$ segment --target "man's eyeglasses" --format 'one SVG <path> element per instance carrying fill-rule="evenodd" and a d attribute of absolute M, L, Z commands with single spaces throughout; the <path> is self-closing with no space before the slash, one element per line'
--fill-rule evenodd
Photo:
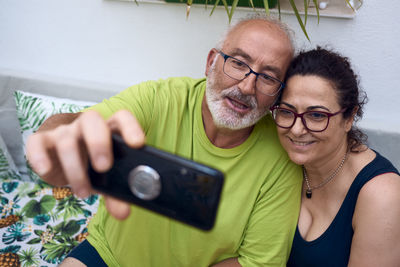
<path fill-rule="evenodd" d="M 312 132 L 321 132 L 327 129 L 329 123 L 330 117 L 343 113 L 346 109 L 345 108 L 337 112 L 333 113 L 326 112 L 320 111 L 307 111 L 300 114 L 288 109 L 276 106 L 270 108 L 273 117 L 276 123 L 279 127 L 287 129 L 292 127 L 294 125 L 297 118 L 301 118 L 302 123 L 306 129 Z"/>
<path fill-rule="evenodd" d="M 275 95 L 284 87 L 284 83 L 279 80 L 278 79 L 263 73 L 258 73 L 254 71 L 245 63 L 240 60 L 228 55 L 227 55 L 220 51 L 218 51 L 220 55 L 224 58 L 224 63 L 223 70 L 226 75 L 236 80 L 240 81 L 252 74 L 256 75 L 256 89 L 260 92 L 266 95 L 271 96 Z"/>

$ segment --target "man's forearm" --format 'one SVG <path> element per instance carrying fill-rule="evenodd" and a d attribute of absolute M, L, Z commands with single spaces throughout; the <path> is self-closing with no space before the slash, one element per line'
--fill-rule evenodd
<path fill-rule="evenodd" d="M 72 122 L 77 118 L 78 118 L 81 113 L 77 112 L 79 113 L 64 113 L 56 114 L 52 116 L 45 120 L 41 126 L 39 127 L 38 131 L 42 131 L 54 129 L 60 125 L 64 124 L 68 124 Z"/>

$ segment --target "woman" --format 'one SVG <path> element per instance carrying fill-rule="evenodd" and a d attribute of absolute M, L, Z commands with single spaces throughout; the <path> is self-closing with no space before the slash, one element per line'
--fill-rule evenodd
<path fill-rule="evenodd" d="M 303 166 L 304 182 L 300 215 L 290 257 L 287 266 L 380 266 L 400 266 L 400 174 L 391 163 L 377 152 L 364 145 L 364 136 L 352 123 L 362 117 L 362 109 L 365 102 L 358 85 L 357 79 L 347 59 L 334 52 L 319 48 L 311 51 L 300 53 L 291 64 L 286 77 L 286 87 L 277 103 L 271 110 L 277 125 L 280 141 L 293 162 Z"/>

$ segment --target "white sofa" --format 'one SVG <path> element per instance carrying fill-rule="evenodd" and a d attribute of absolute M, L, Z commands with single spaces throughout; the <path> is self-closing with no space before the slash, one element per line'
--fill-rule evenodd
<path fill-rule="evenodd" d="M 46 266 L 53 266 L 59 263 L 68 252 L 77 244 L 85 238 L 88 223 L 96 210 L 98 199 L 97 195 L 84 200 L 74 197 L 68 188 L 54 188 L 39 181 L 31 179 L 31 173 L 27 167 L 24 155 L 23 142 L 20 124 L 18 120 L 14 95 L 14 90 L 18 90 L 56 97 L 97 102 L 116 93 L 125 87 L 118 85 L 109 85 L 70 80 L 8 70 L 0 69 L 0 134 L 8 152 L 8 157 L 19 177 L 2 177 L 0 181 L 0 266 L 4 258 L 17 260 L 25 266 L 37 265 Z M 400 169 L 400 134 L 382 132 L 377 130 L 365 130 L 369 137 L 370 146 L 388 158 Z"/>

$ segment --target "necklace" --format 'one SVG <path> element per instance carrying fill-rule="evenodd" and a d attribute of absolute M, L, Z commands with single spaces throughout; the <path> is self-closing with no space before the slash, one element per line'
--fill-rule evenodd
<path fill-rule="evenodd" d="M 304 176 L 307 188 L 306 191 L 306 197 L 310 199 L 312 196 L 312 190 L 314 190 L 320 188 L 326 184 L 330 181 L 336 176 L 343 166 L 346 159 L 348 155 L 348 153 L 347 151 L 343 158 L 336 170 L 326 179 L 321 183 L 315 186 L 310 186 L 310 185 L 306 170 L 303 164 L 303 176 Z"/>

